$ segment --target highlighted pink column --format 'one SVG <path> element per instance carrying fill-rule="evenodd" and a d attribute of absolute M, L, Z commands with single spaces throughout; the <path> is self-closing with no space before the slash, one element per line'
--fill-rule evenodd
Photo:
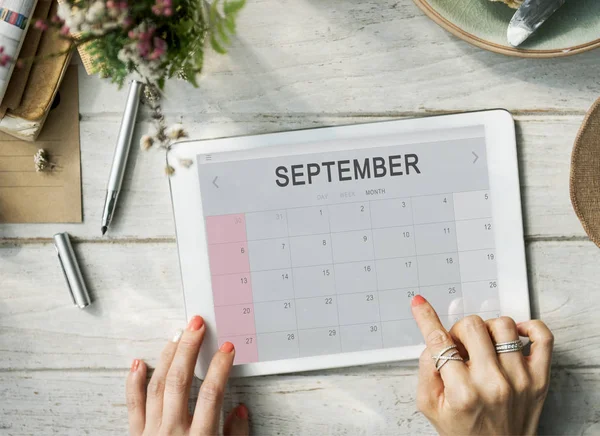
<path fill-rule="evenodd" d="M 206 217 L 206 225 L 209 259 L 219 347 L 225 341 L 233 342 L 236 350 L 235 364 L 248 363 L 258 361 L 258 351 L 256 341 L 256 334 L 249 259 L 245 218 L 244 214 L 227 215 Z"/>

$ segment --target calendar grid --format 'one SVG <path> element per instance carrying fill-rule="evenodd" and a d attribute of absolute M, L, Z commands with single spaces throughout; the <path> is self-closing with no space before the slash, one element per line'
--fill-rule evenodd
<path fill-rule="evenodd" d="M 440 196 L 444 195 L 463 194 L 485 191 L 488 189 L 475 189 L 473 190 L 466 190 L 454 192 L 443 192 L 427 194 L 426 195 L 410 196 L 387 197 L 373 200 L 355 201 L 341 202 L 326 205 L 329 206 L 342 205 L 349 204 L 358 204 L 363 203 L 366 201 L 378 202 L 378 201 L 401 200 L 409 198 L 419 198 Z M 243 213 L 247 214 L 265 212 L 276 212 L 284 209 L 287 210 L 304 209 L 312 207 L 321 207 L 321 205 L 310 205 L 308 206 L 298 206 L 283 208 L 264 209 L 248 210 Z M 223 216 L 216 214 L 206 214 L 204 218 L 216 217 Z"/>
<path fill-rule="evenodd" d="M 253 334 L 254 342 L 254 348 L 256 348 L 256 353 L 258 358 L 261 358 L 258 354 L 258 333 L 256 329 L 257 320 L 256 317 L 256 312 L 254 304 L 254 298 L 252 290 L 252 285 L 251 287 L 250 293 L 252 297 L 252 314 L 254 321 L 254 336 Z M 245 227 L 245 235 L 246 237 L 244 242 L 247 244 L 248 240 L 248 233 L 246 225 Z M 250 253 L 250 248 L 248 245 L 247 251 L 249 259 Z M 250 283 L 252 283 L 251 276 L 251 271 L 247 272 L 250 276 Z M 244 216 L 244 222 L 245 220 L 245 214 Z M 252 268 L 247 268 L 250 270 Z M 246 337 L 249 333 L 245 335 Z"/>
<path fill-rule="evenodd" d="M 455 227 L 455 233 L 454 231 L 455 238 L 457 245 L 457 263 L 458 269 L 459 283 L 462 283 L 462 280 L 460 266 L 460 251 L 459 246 L 458 235 Z M 464 315 L 465 309 L 464 304 L 464 300 L 462 292 L 462 286 L 461 289 L 461 293 L 460 297 L 462 301 L 463 310 L 461 315 L 458 316 L 458 319 L 460 319 L 465 316 Z M 456 216 L 454 194 L 452 194 L 453 201 L 452 202 L 452 213 L 454 217 L 454 221 L 456 222 Z"/>
<path fill-rule="evenodd" d="M 294 315 L 296 327 L 296 332 L 297 338 L 296 338 L 298 346 L 298 350 L 300 350 L 300 339 L 299 328 L 297 319 L 298 319 L 296 300 L 297 300 L 295 292 L 294 276 L 294 272 L 293 268 L 290 268 L 292 292 L 294 300 Z M 290 243 L 289 238 L 289 222 L 287 218 L 287 209 L 286 212 L 286 229 L 288 237 L 288 244 Z M 290 266 L 292 265 L 291 248 L 290 246 L 289 255 Z"/>
<path fill-rule="evenodd" d="M 491 219 L 491 217 L 478 217 L 480 218 L 466 219 L 457 219 L 450 221 L 446 220 L 440 221 L 430 221 L 423 223 L 409 225 L 399 226 L 368 227 L 353 230 L 341 231 L 331 231 L 323 233 L 315 233 L 313 236 L 337 234 L 352 233 L 357 231 L 366 230 L 382 230 L 398 228 L 399 227 L 420 226 L 432 224 L 440 224 L 448 222 L 459 222 L 478 221 L 484 219 Z M 270 237 L 268 238 L 258 238 L 227 242 L 221 242 L 212 244 L 210 245 L 215 245 L 235 243 L 240 243 L 252 241 L 265 241 L 281 239 L 285 237 Z M 307 235 L 297 235 L 289 236 L 288 234 L 287 238 L 299 238 Z M 268 211 L 259 211 L 253 213 L 270 212 Z M 402 198 L 409 199 L 413 197 L 404 197 Z M 341 205 L 346 203 L 337 203 Z M 285 209 L 286 212 L 289 209 Z"/>
<path fill-rule="evenodd" d="M 462 283 L 464 284 L 473 283 L 488 282 L 498 280 L 494 278 L 472 281 L 439 283 L 431 286 L 432 287 L 438 287 L 454 285 Z M 365 294 L 365 291 L 358 291 L 356 292 L 346 292 L 342 294 L 334 293 L 321 294 L 319 297 L 338 297 L 341 295 L 356 295 Z M 397 291 L 405 292 L 406 291 L 412 291 L 420 286 L 416 286 L 414 287 L 392 288 L 386 288 L 378 290 L 378 292 Z M 265 300 L 255 301 L 258 303 L 265 303 L 288 302 L 290 299 L 274 299 L 272 300 Z M 294 300 L 308 300 L 313 299 L 316 297 L 295 297 Z M 399 321 L 413 318 L 409 317 L 403 318 L 391 319 L 388 321 Z M 443 309 L 439 311 L 439 315 L 449 315 L 443 312 Z M 245 304 L 234 304 L 230 306 L 242 306 Z M 217 307 L 228 306 L 228 305 L 215 306 Z M 297 327 L 298 331 L 302 330 Z M 251 334 L 250 332 L 245 334 Z"/>
<path fill-rule="evenodd" d="M 412 224 L 413 238 L 413 244 L 415 255 L 417 252 L 417 246 L 416 241 L 417 235 L 415 229 L 415 224 L 414 226 L 415 218 L 414 209 L 412 206 L 412 197 L 410 198 L 411 204 L 411 213 L 413 225 Z M 416 264 L 417 272 L 417 278 L 419 278 L 419 269 L 418 254 L 417 256 L 417 260 Z M 420 283 L 418 280 L 417 285 L 420 289 Z"/>
<path fill-rule="evenodd" d="M 377 259 L 375 253 L 376 252 L 374 242 L 374 238 L 372 232 L 373 227 L 372 226 L 373 221 L 372 218 L 372 212 L 371 201 L 369 201 L 369 219 L 371 226 L 371 242 L 373 250 L 373 262 L 375 278 L 377 298 L 377 304 L 378 322 L 381 326 L 381 330 L 378 335 L 381 337 L 382 347 L 383 345 L 383 327 L 381 318 L 381 314 L 380 303 L 381 305 L 379 282 L 377 272 Z"/>
<path fill-rule="evenodd" d="M 330 212 L 330 208 L 327 204 L 327 221 L 329 232 L 330 245 L 329 245 L 332 262 L 331 267 L 334 278 L 334 284 L 335 282 L 335 275 L 336 277 L 335 269 L 335 265 L 333 262 L 333 245 L 332 238 Z M 335 286 L 334 289 L 335 290 L 336 306 L 337 323 L 336 327 L 339 333 L 339 338 L 340 348 L 341 350 L 341 337 L 342 335 L 340 323 L 340 317 L 338 299 L 337 286 Z"/>
<path fill-rule="evenodd" d="M 343 326 L 347 327 L 360 326 L 372 325 L 378 323 L 383 323 L 380 321 L 374 321 L 370 322 L 366 322 L 345 324 Z M 285 333 L 289 333 L 293 330 L 279 330 L 275 331 L 263 332 L 263 334 L 272 334 Z M 387 322 L 402 321 L 406 321 L 410 318 L 401 318 L 401 319 L 385 321 Z M 244 337 L 249 336 L 246 334 L 241 334 L 237 335 L 233 335 L 228 337 Z M 331 325 L 321 328 L 337 328 L 342 327 L 337 325 Z M 308 328 L 306 329 L 300 329 L 299 332 L 315 330 L 315 328 Z M 446 314 L 440 314 L 443 316 Z"/>
<path fill-rule="evenodd" d="M 478 307 L 466 303 L 465 286 L 472 284 L 469 292 L 476 297 L 477 289 L 492 288 L 493 275 L 477 268 L 477 259 L 495 260 L 493 244 L 486 239 L 478 240 L 477 235 L 461 240 L 458 234 L 470 228 L 491 226 L 489 213 L 473 217 L 457 214 L 454 194 L 434 194 L 425 196 L 411 196 L 259 211 L 225 215 L 208 216 L 204 219 L 228 222 L 209 243 L 212 277 L 224 283 L 233 283 L 241 277 L 236 289 L 249 289 L 249 293 L 240 294 L 231 301 L 223 297 L 215 301 L 215 308 L 231 317 L 224 325 L 217 319 L 219 342 L 237 339 L 236 348 L 244 358 L 235 362 L 240 363 L 353 351 L 360 345 L 368 349 L 400 346 L 398 335 L 413 344 L 421 340 L 413 328 L 409 302 L 412 295 L 420 292 L 435 305 L 445 326 L 458 314 L 450 303 L 462 305 L 459 319 Z M 334 344 L 334 349 L 326 351 L 315 348 L 312 343 L 317 335 L 328 336 L 327 344 Z M 462 276 L 462 254 L 468 254 L 472 257 L 469 277 Z M 393 202 L 405 218 L 397 220 L 385 214 Z M 247 306 L 252 308 L 253 328 L 242 319 L 242 308 Z M 244 227 L 243 236 L 230 222 L 233 216 L 242 218 Z M 307 324 L 316 309 L 327 322 Z M 318 214 L 320 209 L 323 224 L 319 227 L 309 213 Z M 252 345 L 254 351 L 242 351 L 240 345 Z M 294 309 L 292 319 L 285 308 L 292 305 Z M 377 297 L 376 306 L 369 306 L 373 294 Z M 431 273 L 436 264 L 445 271 Z M 360 216 L 360 210 L 367 206 L 368 214 Z M 241 252 L 243 263 L 232 256 Z M 431 236 L 442 229 L 443 242 L 440 236 Z M 482 195 L 488 191 L 477 190 L 474 195 Z M 356 334 L 362 338 L 363 344 L 357 343 Z M 244 288 L 244 278 L 248 276 L 248 287 Z M 476 313 L 496 313 L 493 309 Z M 279 277 L 288 274 L 290 282 Z M 403 244 L 403 248 L 396 248 L 395 243 Z M 308 282 L 301 277 L 313 277 Z M 322 309 L 313 305 L 324 305 Z"/>
<path fill-rule="evenodd" d="M 371 259 L 356 261 L 347 261 L 338 263 L 316 264 L 304 265 L 299 268 L 309 268 L 323 266 L 330 266 L 349 264 L 356 264 L 370 261 L 385 260 L 391 260 L 408 259 L 418 257 L 416 254 L 412 256 L 390 257 L 383 257 L 376 259 Z M 456 254 L 460 252 L 457 251 L 443 251 L 445 252 L 428 253 L 427 256 L 432 256 L 450 254 Z M 478 252 L 493 250 L 493 248 L 486 248 L 470 250 L 461 250 L 460 253 Z M 278 271 L 287 268 L 274 268 L 272 269 L 257 269 L 250 272 L 261 272 Z M 240 273 L 234 272 L 236 273 L 213 274 L 213 276 L 220 276 L 237 275 Z M 386 288 L 381 290 L 397 289 L 395 288 Z M 272 239 L 285 239 L 280 237 Z M 399 226 L 402 227 L 410 227 L 408 226 Z M 367 228 L 362 230 L 368 230 Z M 462 282 L 467 283 L 468 281 Z"/>

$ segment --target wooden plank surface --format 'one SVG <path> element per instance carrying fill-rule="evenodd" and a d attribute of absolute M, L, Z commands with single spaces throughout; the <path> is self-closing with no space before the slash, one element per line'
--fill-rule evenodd
<path fill-rule="evenodd" d="M 312 114 L 389 115 L 465 110 L 502 107 L 512 110 L 545 113 L 583 113 L 600 93 L 600 83 L 597 79 L 598 53 L 593 51 L 572 57 L 559 59 L 520 59 L 487 52 L 455 38 L 424 16 L 411 0 L 374 0 L 362 1 L 332 0 L 318 1 L 300 0 L 257 0 L 247 4 L 240 16 L 237 35 L 227 57 L 209 53 L 199 90 L 178 82 L 169 87 L 165 111 L 202 122 L 205 114 Z M 82 114 L 116 115 L 122 112 L 125 91 L 119 92 L 109 84 L 82 77 Z"/>
<path fill-rule="evenodd" d="M 528 238 L 571 237 L 585 237 L 584 232 L 572 209 L 568 188 L 570 161 L 572 146 L 583 117 L 578 115 L 570 116 L 535 116 L 517 116 L 518 143 L 525 222 L 525 233 Z M 136 144 L 132 151 L 116 215 L 108 235 L 108 239 L 174 239 L 174 226 L 167 178 L 164 173 L 165 159 L 164 152 L 157 150 L 142 153 Z M 58 231 L 68 231 L 75 237 L 86 240 L 101 240 L 100 224 L 106 186 L 119 124 L 95 118 L 81 123 L 83 182 L 84 223 L 75 225 L 14 225 L 0 224 L 0 238 L 48 238 Z M 369 117 L 293 116 L 267 117 L 242 115 L 234 117 L 207 116 L 203 123 L 185 124 L 192 138 L 207 138 L 271 132 L 322 126 L 352 124 L 390 119 L 385 117 Z M 138 129 L 138 135 L 149 126 L 144 123 Z"/>
<path fill-rule="evenodd" d="M 309 373 L 232 380 L 225 401 L 227 411 L 240 402 L 249 405 L 253 434 L 262 436 L 273 435 L 398 435 L 435 434 L 434 429 L 415 408 L 415 394 L 417 382 L 417 369 L 388 364 L 342 370 L 331 370 L 317 375 Z M 0 403 L 0 433 L 9 435 L 42 434 L 78 435 L 88 434 L 96 436 L 126 434 L 127 416 L 124 395 L 124 381 L 128 370 L 68 371 L 0 372 L 0 392 L 5 400 Z M 554 369 L 549 395 L 542 417 L 541 434 L 596 435 L 600 432 L 597 406 L 600 402 L 600 370 L 596 368 Z"/>

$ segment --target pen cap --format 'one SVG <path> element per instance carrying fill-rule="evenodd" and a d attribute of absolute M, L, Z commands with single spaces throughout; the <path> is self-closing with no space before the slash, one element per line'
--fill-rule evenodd
<path fill-rule="evenodd" d="M 84 281 L 70 241 L 69 235 L 66 233 L 59 233 L 54 235 L 54 243 L 65 278 L 74 304 L 82 309 L 91 304 L 91 302 L 87 288 Z"/>

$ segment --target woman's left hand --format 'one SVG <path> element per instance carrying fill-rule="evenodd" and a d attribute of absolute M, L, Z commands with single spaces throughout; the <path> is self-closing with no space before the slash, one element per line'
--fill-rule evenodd
<path fill-rule="evenodd" d="M 235 354 L 233 344 L 226 342 L 214 356 L 200 389 L 196 406 L 193 416 L 188 412 L 188 403 L 196 362 L 206 329 L 203 320 L 200 316 L 195 316 L 190 321 L 185 331 L 178 331 L 164 349 L 148 385 L 146 385 L 147 366 L 140 360 L 134 360 L 126 383 L 126 391 L 130 434 L 135 436 L 176 435 L 210 436 L 219 434 L 218 428 L 225 389 Z M 231 411 L 225 421 L 223 435 L 249 435 L 248 409 L 242 403 Z"/>

